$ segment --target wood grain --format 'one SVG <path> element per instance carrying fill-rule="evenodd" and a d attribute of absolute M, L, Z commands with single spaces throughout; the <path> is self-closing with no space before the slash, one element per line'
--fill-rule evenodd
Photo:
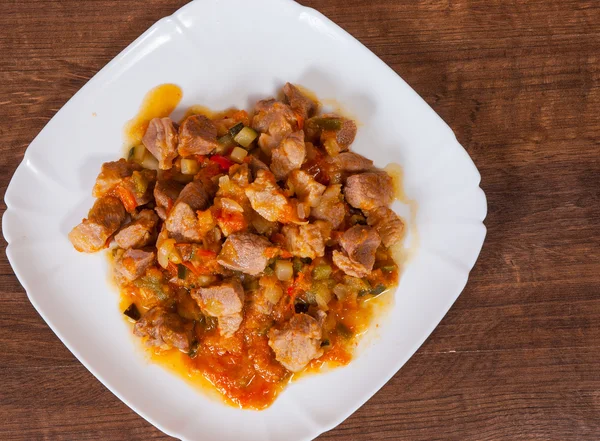
<path fill-rule="evenodd" d="M 600 160 L 600 3 L 594 0 L 507 1 L 503 0 L 374 0 L 302 1 L 326 14 L 370 48 L 406 80 L 449 123 L 478 166 L 489 205 L 488 238 L 465 291 L 423 347 L 381 391 L 343 424 L 319 438 L 325 440 L 597 440 L 600 433 Z M 61 106 L 106 63 L 153 23 L 187 2 L 174 0 L 17 1 L 3 0 L 0 23 L 0 189 L 3 193 L 28 144 Z M 32 308 L 2 252 L 0 270 L 0 440 L 128 440 L 169 439 L 122 404 L 69 353 Z"/>

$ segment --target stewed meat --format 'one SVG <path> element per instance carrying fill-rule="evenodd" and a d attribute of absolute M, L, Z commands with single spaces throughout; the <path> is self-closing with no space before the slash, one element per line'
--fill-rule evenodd
<path fill-rule="evenodd" d="M 206 288 L 200 288 L 192 291 L 191 294 L 198 304 L 204 313 L 217 318 L 219 325 L 219 330 L 221 335 L 228 337 L 232 336 L 237 330 L 242 321 L 242 310 L 244 302 L 244 291 L 242 286 L 237 279 L 230 279 L 217 285 Z"/>
<path fill-rule="evenodd" d="M 217 128 L 213 121 L 202 115 L 193 115 L 186 118 L 181 125 L 179 129 L 179 136 L 178 153 L 183 157 L 194 155 L 207 155 L 216 149 L 219 145 L 217 141 Z"/>
<path fill-rule="evenodd" d="M 357 277 L 363 277 L 370 273 L 375 262 L 375 254 L 382 240 L 374 229 L 368 226 L 356 225 L 346 231 L 342 236 L 340 240 L 340 244 L 345 252 L 344 254 L 334 250 L 333 259 L 334 263 L 347 274 Z"/>
<path fill-rule="evenodd" d="M 317 207 L 321 201 L 321 197 L 326 190 L 326 186 L 318 182 L 306 172 L 302 170 L 293 170 L 288 177 L 288 185 L 295 193 L 302 202 L 306 203 L 311 207 Z"/>
<path fill-rule="evenodd" d="M 155 118 L 151 120 L 142 141 L 144 145 L 153 156 L 158 160 L 160 169 L 166 170 L 171 168 L 173 160 L 177 157 L 177 148 L 178 138 L 177 131 L 172 120 L 168 117 L 164 118 Z"/>
<path fill-rule="evenodd" d="M 152 251 L 146 251 L 139 249 L 128 249 L 121 255 L 115 259 L 114 273 L 116 281 L 120 284 L 124 284 L 132 281 L 142 276 L 145 272 L 155 261 L 155 253 Z"/>
<path fill-rule="evenodd" d="M 367 223 L 375 228 L 379 235 L 384 246 L 389 247 L 398 242 L 402 239 L 404 232 L 404 224 L 401 218 L 392 210 L 387 207 L 379 207 L 373 210 L 372 210 L 367 213 Z"/>
<path fill-rule="evenodd" d="M 193 181 L 185 186 L 168 215 L 165 224 L 167 229 L 171 235 L 177 239 L 192 241 L 197 241 L 201 240 L 201 234 L 198 225 L 198 221 L 196 211 L 207 208 L 209 201 L 209 196 L 204 187 L 203 183 L 199 181 Z"/>
<path fill-rule="evenodd" d="M 267 251 L 272 245 L 264 236 L 248 233 L 236 233 L 229 236 L 224 243 L 217 260 L 219 264 L 229 269 L 236 271 L 240 271 L 247 274 L 254 275 L 260 274 L 265 268 L 268 262 Z"/>
<path fill-rule="evenodd" d="M 275 357 L 284 367 L 293 372 L 297 372 L 303 369 L 312 360 L 321 356 L 323 352 L 321 348 L 322 331 L 321 326 L 317 320 L 309 315 L 305 314 L 296 314 L 280 329 L 273 328 L 270 332 L 269 337 L 269 345 L 275 353 Z"/>
<path fill-rule="evenodd" d="M 323 236 L 323 231 L 318 224 L 307 224 L 305 225 L 287 225 L 282 228 L 282 232 L 285 237 L 287 250 L 294 256 L 313 259 L 324 255 L 325 247 L 325 240 L 328 238 Z"/>
<path fill-rule="evenodd" d="M 156 226 L 158 221 L 158 217 L 154 211 L 149 209 L 145 209 L 140 211 L 131 223 L 123 227 L 115 236 L 115 241 L 117 242 L 118 246 L 124 249 L 133 248 L 141 248 L 151 243 L 156 238 Z"/>
<path fill-rule="evenodd" d="M 265 170 L 259 170 L 253 183 L 248 186 L 245 190 L 246 195 L 250 201 L 252 208 L 268 221 L 275 222 L 288 223 L 292 221 L 295 217 L 293 208 L 289 201 L 283 193 L 280 187 L 278 186 L 272 173 Z"/>
<path fill-rule="evenodd" d="M 183 184 L 172 180 L 159 180 L 154 187 L 155 210 L 162 220 L 166 220 L 168 212 L 170 211 L 184 186 Z"/>
<path fill-rule="evenodd" d="M 92 194 L 95 198 L 99 198 L 108 194 L 117 184 L 121 183 L 123 179 L 132 175 L 133 171 L 137 171 L 141 170 L 141 166 L 133 162 L 121 158 L 121 160 L 104 163 L 98 176 L 92 192 Z"/>
<path fill-rule="evenodd" d="M 69 233 L 69 238 L 73 245 L 78 251 L 90 253 L 98 251 L 107 245 L 107 241 L 111 235 L 117 231 L 126 218 L 126 212 L 121 201 L 117 198 L 110 196 L 105 196 L 96 200 L 93 206 L 88 213 L 88 218 L 84 220 Z"/>
<path fill-rule="evenodd" d="M 193 336 L 193 322 L 187 320 L 178 315 L 177 313 L 171 312 L 160 306 L 155 306 L 143 315 L 141 319 L 134 325 L 134 334 L 140 337 L 148 337 L 147 344 L 164 349 L 176 348 L 184 352 L 189 352 Z"/>
<path fill-rule="evenodd" d="M 336 229 L 340 226 L 343 221 L 346 214 L 346 206 L 343 201 L 343 197 L 341 193 L 341 184 L 334 184 L 327 187 L 322 196 L 318 205 L 311 210 L 311 216 L 316 219 L 327 221 Z"/>
<path fill-rule="evenodd" d="M 277 180 L 284 180 L 292 170 L 299 169 L 302 165 L 305 159 L 306 151 L 304 143 L 304 132 L 300 130 L 290 134 L 283 139 L 277 148 L 272 151 L 272 156 L 271 169 Z"/>
<path fill-rule="evenodd" d="M 261 133 L 258 144 L 262 151 L 269 157 L 273 149 L 277 147 L 283 138 L 297 129 L 297 116 L 289 105 L 283 103 L 272 99 L 269 100 L 263 100 L 258 102 L 255 107 L 255 114 L 252 120 L 252 127 L 256 130 Z"/>
<path fill-rule="evenodd" d="M 316 103 L 307 97 L 294 85 L 288 82 L 283 86 L 283 92 L 288 103 L 294 112 L 304 120 L 312 116 L 317 107 Z"/>
<path fill-rule="evenodd" d="M 368 211 L 381 206 L 387 206 L 392 202 L 394 192 L 392 179 L 386 172 L 368 172 L 351 176 L 347 179 L 344 191 L 347 202 L 353 207 Z"/>

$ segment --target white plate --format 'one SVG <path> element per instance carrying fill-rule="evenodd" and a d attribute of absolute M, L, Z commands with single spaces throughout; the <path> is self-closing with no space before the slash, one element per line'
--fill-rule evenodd
<path fill-rule="evenodd" d="M 447 125 L 434 112 L 400 77 L 355 39 L 318 12 L 285 0 L 197 0 L 157 23 L 104 68 L 65 105 L 31 143 L 6 192 L 7 211 L 2 219 L 8 258 L 35 308 L 74 355 L 119 398 L 162 431 L 185 440 L 224 441 L 309 440 L 342 422 L 383 386 L 424 342 L 462 291 L 485 238 L 486 201 L 476 168 Z M 403 165 L 405 192 L 418 204 L 410 239 L 416 251 L 405 268 L 392 310 L 367 348 L 348 367 L 305 378 L 289 386 L 269 409 L 261 412 L 235 410 L 205 396 L 174 375 L 148 361 L 133 340 L 118 308 L 117 295 L 107 282 L 107 263 L 103 253 L 88 256 L 75 252 L 66 236 L 92 206 L 91 188 L 102 163 L 121 156 L 123 124 L 135 114 L 147 90 L 167 81 L 181 86 L 185 94 L 176 117 L 189 105 L 199 103 L 217 109 L 235 106 L 246 108 L 259 98 L 270 96 L 287 80 L 312 89 L 320 98 L 333 98 L 361 123 L 353 149 L 375 160 L 380 167 L 392 161 Z"/>

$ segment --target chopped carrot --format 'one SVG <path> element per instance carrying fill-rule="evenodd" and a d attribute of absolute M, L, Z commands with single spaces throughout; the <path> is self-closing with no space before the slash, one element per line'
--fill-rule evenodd
<path fill-rule="evenodd" d="M 137 206 L 137 202 L 133 193 L 122 185 L 118 185 L 115 190 L 117 195 L 123 204 L 126 210 L 130 213 L 134 211 Z"/>

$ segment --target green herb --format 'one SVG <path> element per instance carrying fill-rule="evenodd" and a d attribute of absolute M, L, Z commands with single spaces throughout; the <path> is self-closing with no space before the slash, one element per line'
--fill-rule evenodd
<path fill-rule="evenodd" d="M 182 280 L 184 280 L 187 278 L 188 272 L 188 268 L 181 264 L 179 264 L 177 265 L 178 273 L 178 278 Z"/>
<path fill-rule="evenodd" d="M 382 284 L 378 284 L 377 286 L 371 289 L 370 293 L 373 295 L 377 295 L 381 294 L 387 290 L 387 288 L 386 286 Z"/>
<path fill-rule="evenodd" d="M 336 326 L 336 330 L 340 336 L 346 339 L 349 339 L 353 337 L 353 333 L 351 329 L 344 324 L 340 322 L 338 322 Z"/>

